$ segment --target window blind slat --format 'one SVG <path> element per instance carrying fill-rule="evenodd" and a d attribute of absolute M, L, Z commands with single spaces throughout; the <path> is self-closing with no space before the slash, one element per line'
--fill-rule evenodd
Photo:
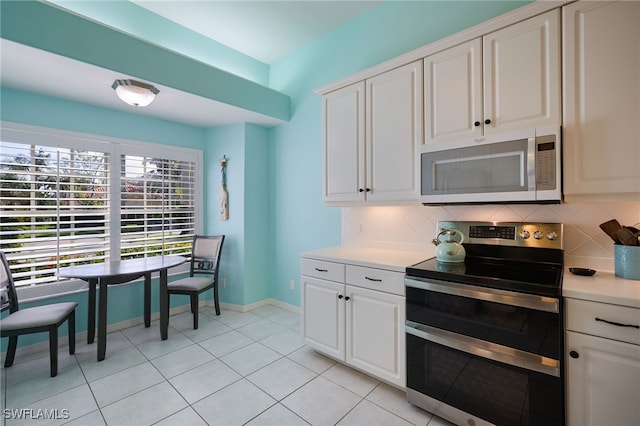
<path fill-rule="evenodd" d="M 125 155 L 121 159 L 121 243 L 123 258 L 142 257 L 164 254 L 189 253 L 195 226 L 195 163 L 161 158 Z"/>
<path fill-rule="evenodd" d="M 110 232 L 109 225 L 109 154 L 105 152 L 42 146 L 3 141 L 0 165 L 0 179 L 2 186 L 0 197 L 0 210 L 2 217 L 0 223 L 1 249 L 7 254 L 17 285 L 32 285 L 55 281 L 55 273 L 58 267 L 67 264 L 76 264 L 80 261 L 104 261 L 104 253 L 108 253 Z"/>

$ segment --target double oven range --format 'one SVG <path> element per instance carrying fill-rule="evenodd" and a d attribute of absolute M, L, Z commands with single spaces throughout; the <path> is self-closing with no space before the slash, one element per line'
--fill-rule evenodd
<path fill-rule="evenodd" d="M 547 223 L 438 222 L 438 230 L 455 228 L 466 236 L 463 246 L 466 252 L 465 263 L 443 263 L 433 258 L 407 268 L 405 282 L 406 290 L 407 398 L 409 402 L 460 425 L 564 425 L 565 417 L 563 352 L 564 354 L 562 286 L 563 267 L 562 224 Z"/>

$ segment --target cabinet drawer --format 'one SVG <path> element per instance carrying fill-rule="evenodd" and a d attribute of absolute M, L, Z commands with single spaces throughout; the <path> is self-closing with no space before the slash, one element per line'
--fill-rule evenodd
<path fill-rule="evenodd" d="M 404 273 L 372 268 L 347 265 L 346 270 L 346 283 L 350 285 L 367 288 L 399 295 L 404 296 L 405 292 L 404 283 Z"/>
<path fill-rule="evenodd" d="M 567 329 L 573 331 L 631 343 L 640 345 L 640 324 L 640 309 L 596 302 L 573 299 L 567 299 Z"/>
<path fill-rule="evenodd" d="M 329 262 L 303 258 L 301 260 L 301 274 L 312 277 L 343 283 L 345 282 L 345 265 L 340 263 Z"/>

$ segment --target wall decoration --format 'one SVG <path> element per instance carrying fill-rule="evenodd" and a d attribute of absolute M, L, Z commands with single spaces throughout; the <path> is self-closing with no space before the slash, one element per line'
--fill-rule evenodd
<path fill-rule="evenodd" d="M 226 167 L 228 159 L 224 154 L 223 158 L 219 159 L 221 167 L 221 182 L 220 205 L 220 220 L 229 220 L 229 213 L 228 192 L 226 188 Z"/>

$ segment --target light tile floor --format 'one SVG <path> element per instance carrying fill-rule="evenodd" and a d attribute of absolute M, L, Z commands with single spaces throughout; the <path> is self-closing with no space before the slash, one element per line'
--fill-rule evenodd
<path fill-rule="evenodd" d="M 33 354 L 17 352 L 14 365 L 1 371 L 2 408 L 0 425 L 37 425 L 64 424 L 84 426 L 97 425 L 278 425 L 418 425 L 441 426 L 449 423 L 407 403 L 403 392 L 315 352 L 301 342 L 298 315 L 272 305 L 267 305 L 246 313 L 224 310 L 218 317 L 210 307 L 201 308 L 198 330 L 193 330 L 191 313 L 187 312 L 171 316 L 168 341 L 160 340 L 157 322 L 149 328 L 139 325 L 108 334 L 106 360 L 96 362 L 96 345 L 78 341 L 75 356 L 69 356 L 67 346 L 59 349 L 59 375 L 53 379 L 49 375 L 48 350 Z"/>

